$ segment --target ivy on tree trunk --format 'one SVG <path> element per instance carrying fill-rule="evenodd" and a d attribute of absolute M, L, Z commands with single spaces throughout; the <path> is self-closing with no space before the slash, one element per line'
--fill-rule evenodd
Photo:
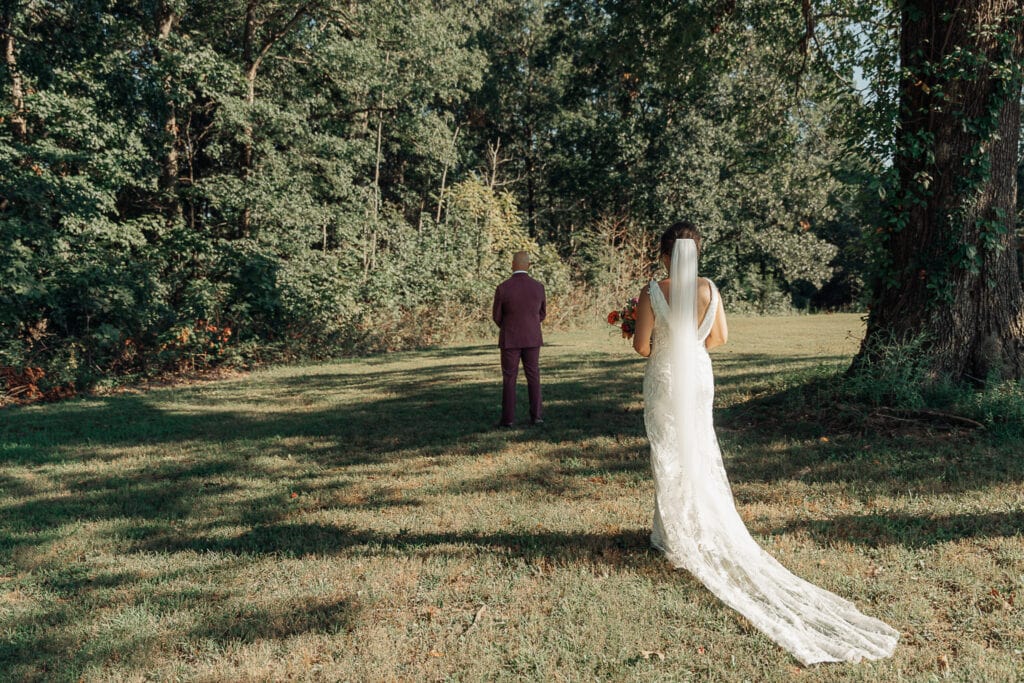
<path fill-rule="evenodd" d="M 934 379 L 941 377 L 982 382 L 992 378 L 1024 378 L 1024 294 L 1016 256 L 1017 155 L 1021 124 L 1021 62 L 1024 57 L 1024 10 L 1017 0 L 910 0 L 902 6 L 900 34 L 901 90 L 894 177 L 897 189 L 889 196 L 885 223 L 877 228 L 876 279 L 866 338 L 854 366 L 876 360 L 887 344 L 923 341 Z"/>

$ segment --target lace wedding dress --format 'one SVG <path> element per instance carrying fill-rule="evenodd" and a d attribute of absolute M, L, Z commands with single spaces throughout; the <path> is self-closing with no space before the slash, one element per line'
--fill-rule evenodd
<path fill-rule="evenodd" d="M 892 655 L 899 633 L 880 620 L 862 614 L 852 603 L 791 573 L 757 544 L 737 513 L 714 430 L 712 412 L 714 385 L 711 362 L 704 344 L 714 322 L 718 292 L 711 284 L 711 302 L 698 325 L 696 307 L 696 249 L 692 240 L 676 240 L 672 259 L 670 291 L 671 308 L 657 282 L 650 283 L 650 297 L 655 319 L 653 345 L 644 380 L 645 423 L 650 445 L 656 497 L 652 542 L 674 566 L 687 569 L 722 601 L 746 617 L 755 626 L 804 664 L 882 658 Z"/>

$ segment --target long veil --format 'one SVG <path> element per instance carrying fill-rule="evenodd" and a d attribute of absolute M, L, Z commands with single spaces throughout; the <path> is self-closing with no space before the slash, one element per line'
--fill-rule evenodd
<path fill-rule="evenodd" d="M 713 299 L 702 321 L 697 320 L 697 252 L 694 240 L 678 239 L 674 245 L 670 269 L 670 307 L 667 321 L 670 329 L 671 415 L 675 423 L 674 440 L 667 452 L 654 459 L 657 503 L 667 558 L 675 565 L 688 569 L 716 596 L 749 619 L 751 623 L 805 664 L 829 661 L 856 661 L 890 656 L 895 647 L 899 633 L 881 621 L 860 613 L 852 603 L 794 575 L 756 544 L 736 509 L 715 434 L 712 415 L 713 383 L 703 342 L 715 313 Z"/>

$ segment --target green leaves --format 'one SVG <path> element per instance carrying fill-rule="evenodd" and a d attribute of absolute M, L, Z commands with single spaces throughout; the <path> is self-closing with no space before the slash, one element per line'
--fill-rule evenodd
<path fill-rule="evenodd" d="M 625 275 L 606 272 L 617 261 L 600 245 L 579 245 L 584 236 L 602 234 L 602 221 L 624 220 L 631 253 L 638 254 L 669 221 L 687 215 L 707 232 L 706 269 L 738 308 L 806 306 L 826 281 L 857 282 L 864 257 L 852 246 L 875 202 L 860 191 L 884 164 L 886 129 L 867 130 L 873 103 L 838 89 L 830 74 L 853 72 L 844 50 L 866 52 L 850 25 L 817 22 L 829 66 L 794 49 L 808 36 L 798 6 L 755 0 L 686 3 L 663 7 L 641 3 L 517 0 L 463 5 L 417 1 L 129 0 L 115 4 L 44 3 L 16 16 L 17 64 L 25 85 L 28 132 L 22 141 L 0 123 L 0 178 L 4 180 L 0 266 L 1 343 L 23 349 L 25 363 L 58 358 L 55 346 L 75 347 L 76 367 L 83 373 L 154 371 L 177 357 L 159 347 L 199 322 L 235 330 L 229 342 L 312 352 L 346 350 L 393 346 L 388 324 L 428 339 L 440 323 L 420 312 L 461 299 L 467 307 L 487 299 L 515 249 L 529 248 L 551 293 L 570 290 L 570 278 L 632 280 L 646 263 Z M 27 343 L 24 331 L 43 319 L 58 338 L 47 352 Z M 859 5 L 854 21 L 870 39 L 888 35 L 869 22 L 883 18 Z M 858 60 L 864 70 L 884 71 L 885 55 Z M 13 114 L 13 101 L 0 93 L 0 118 Z"/>

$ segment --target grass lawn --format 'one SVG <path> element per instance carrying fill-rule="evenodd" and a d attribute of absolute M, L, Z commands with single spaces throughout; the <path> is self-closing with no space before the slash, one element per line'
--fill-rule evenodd
<path fill-rule="evenodd" d="M 0 411 L 0 680 L 92 681 L 389 680 L 1012 681 L 1024 671 L 1024 455 L 1018 445 L 985 432 L 912 430 L 840 431 L 785 409 L 790 388 L 843 367 L 856 348 L 862 325 L 856 315 L 731 320 L 731 343 L 715 352 L 719 436 L 740 512 L 760 543 L 797 574 L 853 600 L 867 613 L 887 621 L 903 633 L 896 655 L 885 662 L 803 668 L 698 584 L 647 547 L 653 493 L 640 403 L 643 360 L 605 327 L 551 335 L 542 355 L 546 425 L 496 431 L 500 397 L 498 351 L 490 342 L 319 365 L 279 368 L 227 380 Z"/>

